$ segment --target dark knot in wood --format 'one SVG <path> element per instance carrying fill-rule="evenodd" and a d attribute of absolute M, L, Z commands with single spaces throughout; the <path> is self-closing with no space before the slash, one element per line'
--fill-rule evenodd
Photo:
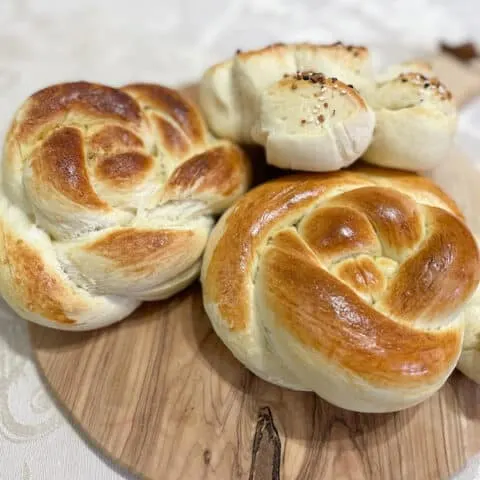
<path fill-rule="evenodd" d="M 255 433 L 252 446 L 252 459 L 249 480 L 280 480 L 281 442 L 278 432 L 275 426 L 272 414 L 269 407 L 262 407 L 259 411 Z"/>

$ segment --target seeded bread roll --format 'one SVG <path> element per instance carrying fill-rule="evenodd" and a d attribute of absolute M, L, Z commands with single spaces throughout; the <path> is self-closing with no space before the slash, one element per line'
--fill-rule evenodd
<path fill-rule="evenodd" d="M 375 115 L 352 85 L 347 85 L 335 78 L 328 78 L 320 74 L 302 73 L 286 77 L 266 89 L 260 97 L 260 106 L 257 120 L 252 129 L 252 138 L 265 147 L 267 162 L 281 168 L 311 171 L 334 171 L 350 165 L 364 153 L 371 141 L 375 124 Z"/>
<path fill-rule="evenodd" d="M 268 137 L 273 140 L 267 150 L 268 162 L 279 167 L 319 171 L 342 168 L 358 158 L 364 149 L 364 143 L 368 140 L 373 116 L 362 97 L 374 88 L 373 73 L 368 50 L 362 47 L 346 46 L 338 42 L 332 45 L 294 44 L 276 44 L 258 50 L 239 52 L 231 59 L 210 68 L 205 72 L 200 85 L 200 104 L 211 128 L 218 136 L 244 143 L 260 143 L 264 145 Z M 305 144 L 301 142 L 302 133 L 289 131 L 294 137 L 284 136 L 286 124 L 295 124 L 304 110 L 306 115 L 310 105 L 313 109 L 317 102 L 307 101 L 305 106 L 300 105 L 293 111 L 289 110 L 286 115 L 292 114 L 294 118 L 282 120 L 283 115 L 278 113 L 279 108 L 288 108 L 295 99 L 292 95 L 282 99 L 282 93 L 290 92 L 281 81 L 284 76 L 298 73 L 313 74 L 320 71 L 324 76 L 337 78 L 347 85 L 352 83 L 356 88 L 357 110 L 367 110 L 367 115 L 358 115 L 355 123 L 359 128 L 352 129 L 353 139 L 334 139 L 340 129 L 331 134 L 330 146 L 325 148 L 325 137 L 323 129 L 317 130 L 321 138 L 317 140 L 313 139 L 314 131 L 303 137 Z M 345 119 L 351 115 L 350 102 L 338 101 L 336 112 L 338 119 Z M 309 88 L 303 85 L 296 94 L 298 98 Z M 356 136 L 360 131 L 366 135 L 360 139 Z M 282 140 L 276 140 L 277 127 Z M 276 92 L 274 101 L 270 92 Z M 348 108 L 346 112 L 341 111 L 344 106 Z M 350 134 L 345 130 L 343 137 Z M 323 127 L 329 128 L 329 121 Z"/>
<path fill-rule="evenodd" d="M 369 163 L 381 166 L 414 171 L 424 171 L 432 169 L 447 159 L 452 147 L 457 123 L 456 107 L 451 94 L 438 79 L 428 75 L 429 67 L 425 64 L 404 64 L 390 69 L 383 82 L 379 83 L 373 94 L 368 97 L 370 103 L 376 114 L 376 127 L 372 143 L 363 157 Z M 404 73 L 392 76 L 400 70 Z M 419 73 L 415 70 L 421 70 L 425 73 Z"/>
<path fill-rule="evenodd" d="M 201 277 L 205 309 L 216 332 L 237 359 L 254 373 L 267 381 L 290 388 L 313 391 L 326 400 L 345 409 L 367 412 L 387 412 L 407 408 L 428 398 L 442 386 L 455 367 L 461 353 L 464 330 L 462 310 L 478 287 L 480 274 L 480 256 L 475 240 L 454 202 L 428 179 L 409 173 L 392 170 L 354 167 L 348 171 L 282 177 L 251 190 L 223 215 L 210 236 L 204 256 Z"/>
<path fill-rule="evenodd" d="M 351 164 L 363 155 L 367 162 L 386 167 L 416 171 L 430 170 L 448 157 L 456 128 L 456 109 L 450 93 L 433 75 L 429 64 L 421 61 L 409 62 L 391 66 L 375 81 L 369 53 L 365 47 L 347 46 L 338 42 L 332 45 L 294 44 L 277 44 L 246 52 L 238 52 L 233 58 L 211 67 L 204 73 L 200 86 L 200 103 L 211 129 L 219 136 L 244 143 L 258 143 L 266 147 L 267 162 L 280 168 L 310 171 L 328 171 L 340 169 Z M 348 101 L 339 101 L 335 110 L 336 120 L 321 111 L 320 104 L 312 99 L 310 94 L 315 89 L 302 85 L 294 93 L 285 87 L 288 82 L 282 81 L 284 74 L 288 77 L 293 75 L 334 78 L 355 88 L 358 107 L 353 115 Z M 299 128 L 304 119 L 304 129 Z M 330 99 L 332 104 L 338 100 Z"/>

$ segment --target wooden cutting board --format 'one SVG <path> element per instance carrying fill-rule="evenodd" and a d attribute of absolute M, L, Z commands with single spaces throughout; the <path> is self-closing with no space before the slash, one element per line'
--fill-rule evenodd
<path fill-rule="evenodd" d="M 215 335 L 203 310 L 199 285 L 195 285 L 168 301 L 145 304 L 125 321 L 98 331 L 82 333 L 61 332 L 30 324 L 31 341 L 38 367 L 47 385 L 70 418 L 94 445 L 128 469 L 152 480 L 240 479 L 261 480 L 297 479 L 302 480 L 332 479 L 431 480 L 446 479 L 461 468 L 469 457 L 480 451 L 480 387 L 456 372 L 438 394 L 419 406 L 399 413 L 378 415 L 358 414 L 335 408 L 313 394 L 295 392 L 270 385 L 251 374 L 236 361 Z M 480 203 L 480 173 L 457 151 L 450 161 L 431 174 L 459 202 L 475 232 L 480 234 L 480 220 L 477 216 Z M 457 90 L 463 101 L 470 97 L 456 80 Z"/>

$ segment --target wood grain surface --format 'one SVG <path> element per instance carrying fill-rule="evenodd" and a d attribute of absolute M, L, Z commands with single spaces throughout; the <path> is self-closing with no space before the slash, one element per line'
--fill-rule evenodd
<path fill-rule="evenodd" d="M 466 459 L 480 450 L 480 388 L 460 374 L 454 374 L 442 391 L 420 406 L 399 413 L 382 415 L 355 414 L 333 407 L 312 394 L 294 392 L 268 384 L 251 374 L 234 359 L 215 335 L 202 308 L 200 288 L 196 285 L 169 301 L 146 304 L 124 322 L 102 330 L 85 333 L 62 332 L 31 325 L 31 338 L 39 366 L 60 402 L 90 439 L 106 453 L 133 471 L 155 480 L 210 479 L 220 480 L 237 479 L 262 480 L 295 479 L 309 480 L 324 479 L 398 479 L 421 480 L 446 478 L 463 466 Z"/>
<path fill-rule="evenodd" d="M 335 408 L 313 394 L 294 392 L 268 384 L 253 375 L 237 362 L 215 335 L 203 310 L 200 289 L 197 283 L 169 301 L 145 304 L 125 321 L 111 327 L 92 332 L 61 332 L 30 324 L 31 341 L 39 369 L 52 392 L 69 416 L 94 444 L 125 467 L 147 479 L 158 480 L 237 479 L 260 480 L 331 480 L 431 480 L 446 479 L 461 468 L 470 456 L 480 451 L 480 388 L 456 371 L 441 391 L 421 405 L 399 413 L 378 415 L 358 414 Z M 447 163 L 430 174 L 459 202 L 475 232 L 480 234 L 480 173 L 457 151 Z M 279 173 L 265 168 L 256 180 Z"/>

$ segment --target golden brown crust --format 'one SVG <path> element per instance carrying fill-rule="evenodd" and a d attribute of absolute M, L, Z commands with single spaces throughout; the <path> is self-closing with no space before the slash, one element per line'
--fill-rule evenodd
<path fill-rule="evenodd" d="M 71 311 L 87 307 L 72 295 L 71 290 L 60 277 L 50 270 L 41 257 L 23 241 L 10 235 L 2 224 L 3 245 L 2 262 L 7 265 L 10 271 L 10 279 L 14 282 L 17 296 L 21 297 L 24 304 L 24 308 L 35 314 L 40 315 L 54 322 L 62 324 L 75 324 L 75 320 L 71 319 L 65 311 L 64 302 L 68 299 Z"/>
<path fill-rule="evenodd" d="M 462 340 L 461 330 L 447 330 L 441 333 L 420 331 L 396 322 L 381 314 L 361 300 L 352 290 L 326 271 L 306 254 L 301 253 L 301 238 L 290 231 L 277 235 L 260 260 L 265 283 L 262 287 L 269 308 L 273 311 L 279 328 L 284 328 L 304 345 L 322 353 L 337 365 L 378 385 L 414 386 L 434 381 L 456 359 Z M 289 247 L 294 242 L 299 243 L 294 252 Z M 296 237 L 285 240 L 285 236 Z"/>
<path fill-rule="evenodd" d="M 386 284 L 386 279 L 383 273 L 372 258 L 367 256 L 360 256 L 352 259 L 348 259 L 336 266 L 334 272 L 336 277 L 343 281 L 359 294 L 372 295 L 377 295 L 384 291 Z"/>
<path fill-rule="evenodd" d="M 206 133 L 206 128 L 198 110 L 193 104 L 178 92 L 172 89 L 163 86 L 151 84 L 132 84 L 121 88 L 138 101 L 144 109 L 150 109 L 160 112 L 162 116 L 170 117 L 178 124 L 188 138 L 195 142 L 202 142 Z"/>
<path fill-rule="evenodd" d="M 217 305 L 232 330 L 243 330 L 248 323 L 248 306 L 238 299 L 248 298 L 248 283 L 253 272 L 252 267 L 256 250 L 268 235 L 269 230 L 286 218 L 302 214 L 305 208 L 314 204 L 320 196 L 339 187 L 339 180 L 346 189 L 349 185 L 361 187 L 365 183 L 346 172 L 338 172 L 334 174 L 314 175 L 298 175 L 294 177 L 283 177 L 253 189 L 236 204 L 226 220 L 225 231 L 215 247 L 214 256 L 208 267 L 207 277 L 210 279 L 204 287 L 208 295 Z"/>
<path fill-rule="evenodd" d="M 125 318 L 141 301 L 167 298 L 195 280 L 214 216 L 224 210 L 248 188 L 249 168 L 245 153 L 232 143 L 215 139 L 208 131 L 198 108 L 177 91 L 157 85 L 129 85 L 122 90 L 83 81 L 52 86 L 33 94 L 19 109 L 8 132 L 4 153 L 0 208 L 16 238 L 25 238 L 24 244 L 0 242 L 0 256 L 8 259 L 0 271 L 0 291 L 12 307 L 25 318 L 45 325 L 62 324 L 66 330 L 73 321 L 75 330 L 97 328 Z M 19 281 L 21 275 L 30 276 L 25 280 Z"/>
<path fill-rule="evenodd" d="M 207 196 L 194 195 L 209 192 L 215 196 L 214 204 L 219 204 L 218 197 L 223 197 L 222 210 L 241 192 L 247 188 L 249 169 L 245 154 L 238 148 L 227 142 L 219 142 L 211 138 L 197 107 L 177 91 L 163 86 L 150 84 L 131 84 L 120 90 L 86 82 L 58 84 L 33 94 L 19 111 L 7 136 L 5 166 L 8 175 L 15 175 L 18 187 L 11 186 L 12 190 L 19 190 L 25 157 L 29 157 L 37 189 L 42 183 L 55 201 L 63 199 L 88 210 L 108 210 L 109 206 L 98 193 L 114 194 L 114 190 L 141 186 L 149 177 L 149 173 L 156 169 L 165 181 L 166 186 L 159 185 L 154 193 L 158 197 L 158 192 L 166 191 L 165 201 L 177 198 L 192 198 L 208 202 Z M 49 219 L 57 216 L 58 212 L 48 212 Z"/>
<path fill-rule="evenodd" d="M 176 196 L 193 199 L 200 198 L 203 193 L 215 191 L 224 196 L 230 196 L 240 189 L 246 189 L 250 179 L 250 165 L 244 152 L 239 148 L 233 145 L 225 144 L 194 156 L 175 169 L 170 178 L 165 188 L 165 198 Z"/>
<path fill-rule="evenodd" d="M 182 131 L 176 128 L 164 118 L 156 115 L 152 115 L 152 120 L 157 132 L 161 139 L 161 144 L 167 152 L 180 158 L 185 155 L 189 151 L 191 144 L 188 139 Z"/>
<path fill-rule="evenodd" d="M 108 154 L 113 152 L 120 148 L 138 148 L 140 149 L 144 147 L 144 142 L 134 133 L 126 128 L 115 125 L 107 125 L 94 133 L 88 140 L 89 146 L 92 150 L 98 150 Z"/>
<path fill-rule="evenodd" d="M 373 226 L 384 249 L 400 255 L 406 250 L 411 250 L 420 242 L 423 236 L 423 225 L 415 201 L 407 196 L 394 190 L 378 187 L 367 187 L 356 190 L 350 191 L 336 197 L 332 203 L 351 207 L 365 214 Z"/>
<path fill-rule="evenodd" d="M 20 128 L 15 134 L 20 142 L 24 141 L 27 136 L 37 131 L 49 123 L 58 119 L 64 119 L 69 112 L 74 111 L 78 114 L 96 117 L 100 119 L 109 118 L 135 124 L 139 124 L 141 120 L 141 112 L 139 106 L 130 96 L 119 90 L 102 85 L 85 82 L 75 82 L 51 86 L 39 91 L 31 96 L 26 106 L 20 113 L 19 124 Z"/>
<path fill-rule="evenodd" d="M 96 172 L 98 179 L 106 181 L 113 186 L 125 188 L 141 181 L 152 169 L 154 165 L 152 157 L 136 152 L 129 152 L 108 156 L 103 158 L 98 162 Z"/>
<path fill-rule="evenodd" d="M 178 257 L 178 252 L 185 251 L 189 248 L 189 244 L 194 236 L 194 232 L 189 230 L 170 230 L 166 229 L 156 230 L 142 230 L 134 228 L 125 228 L 110 233 L 85 247 L 85 251 L 104 257 L 114 262 L 119 268 L 129 266 L 141 265 L 141 271 L 146 274 L 148 270 L 155 269 L 157 264 L 170 256 Z"/>
<path fill-rule="evenodd" d="M 455 309 L 469 294 L 478 282 L 479 259 L 471 234 L 461 222 L 456 205 L 429 180 L 410 174 L 375 169 L 375 175 L 370 176 L 370 169 L 325 174 L 299 175 L 280 178 L 252 190 L 239 201 L 220 225 L 222 231 L 211 248 L 205 274 L 205 296 L 218 307 L 219 312 L 231 331 L 244 331 L 250 320 L 250 286 L 255 274 L 256 254 L 261 258 L 261 252 L 271 232 L 300 221 L 298 230 L 320 261 L 330 261 L 343 256 L 362 254 L 392 256 L 393 266 L 398 258 L 407 269 L 410 261 L 416 267 L 406 276 L 399 270 L 391 281 L 393 285 L 399 284 L 408 287 L 407 277 L 412 282 L 419 281 L 410 275 L 418 276 L 419 268 L 433 274 L 435 267 L 430 261 L 435 252 L 434 246 L 437 242 L 430 225 L 426 230 L 424 224 L 428 220 L 425 211 L 437 211 L 432 207 L 423 206 L 421 201 L 436 199 L 438 204 L 446 205 L 442 215 L 451 220 L 441 228 L 437 222 L 435 229 L 445 235 L 452 234 L 452 242 L 458 246 L 449 252 L 455 256 L 446 269 L 438 274 L 439 286 L 421 300 L 414 295 L 408 312 L 399 310 L 398 301 L 391 300 L 384 302 L 395 308 L 395 317 L 402 321 L 404 313 L 406 321 L 427 311 L 422 303 L 427 302 L 434 318 L 439 318 Z M 467 266 L 466 251 L 476 252 Z M 308 215 L 304 216 L 317 202 L 319 206 Z M 390 185 L 391 189 L 376 186 L 380 183 Z M 439 293 L 449 300 L 439 302 Z M 423 295 L 422 285 L 418 285 L 418 294 Z M 406 192 L 410 184 L 412 188 L 410 195 Z M 378 240 L 382 246 L 383 254 L 380 250 Z M 393 291 L 387 287 L 386 294 Z M 416 298 L 418 307 L 413 307 Z M 463 283 L 460 288 L 455 282 Z"/>
<path fill-rule="evenodd" d="M 442 210 L 430 207 L 426 213 L 430 233 L 418 252 L 403 263 L 391 284 L 388 292 L 382 303 L 386 311 L 394 317 L 411 322 L 420 319 L 427 321 L 449 316 L 457 311 L 473 293 L 480 279 L 480 263 L 479 254 L 475 240 L 463 222 Z"/>
<path fill-rule="evenodd" d="M 45 188 L 50 188 L 61 194 L 73 202 L 91 209 L 108 209 L 108 205 L 99 198 L 91 186 L 86 166 L 82 132 L 76 128 L 64 127 L 55 131 L 32 152 L 31 161 L 32 170 L 37 184 L 43 184 Z"/>
<path fill-rule="evenodd" d="M 299 230 L 305 240 L 323 262 L 330 262 L 348 255 L 364 253 L 375 255 L 381 255 L 381 245 L 377 237 L 375 230 L 365 214 L 347 206 L 327 206 L 315 210 L 304 218 L 299 226 Z"/>
<path fill-rule="evenodd" d="M 358 175 L 380 186 L 393 187 L 397 190 L 406 192 L 414 197 L 417 195 L 422 197 L 423 202 L 430 199 L 434 200 L 437 205 L 449 211 L 463 220 L 463 215 L 454 200 L 449 196 L 436 184 L 432 182 L 429 178 L 413 173 L 395 169 L 388 169 L 372 167 L 366 165 L 361 162 L 358 162 L 350 168 Z"/>
<path fill-rule="evenodd" d="M 369 170 L 357 168 L 351 171 L 283 177 L 256 188 L 245 195 L 222 218 L 213 231 L 207 246 L 202 271 L 204 305 L 216 332 L 235 356 L 254 373 L 275 384 L 314 392 L 335 405 L 352 410 L 370 412 L 394 411 L 412 406 L 426 399 L 441 387 L 457 364 L 463 345 L 464 323 L 460 310 L 478 286 L 480 277 L 480 255 L 474 239 L 458 212 L 456 205 L 431 182 L 411 174 L 378 169 L 370 175 Z"/>

